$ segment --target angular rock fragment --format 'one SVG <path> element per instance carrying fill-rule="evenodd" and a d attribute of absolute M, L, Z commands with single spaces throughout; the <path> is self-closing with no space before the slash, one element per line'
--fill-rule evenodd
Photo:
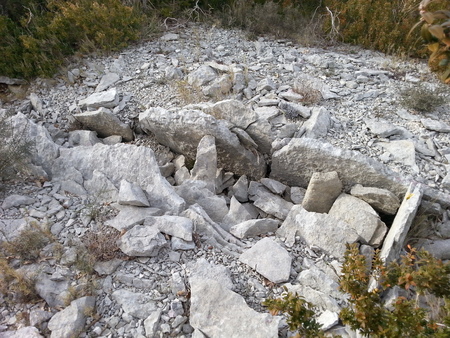
<path fill-rule="evenodd" d="M 230 122 L 235 126 L 245 130 L 247 129 L 249 125 L 256 121 L 258 118 L 257 114 L 254 111 L 243 104 L 242 101 L 236 100 L 224 100 L 216 103 L 209 107 L 203 109 L 204 112 L 213 116 L 217 119 L 221 119 L 226 120 Z"/>
<path fill-rule="evenodd" d="M 69 132 L 69 138 L 68 142 L 71 147 L 80 146 L 93 146 L 94 144 L 102 142 L 97 136 L 97 134 L 95 131 L 81 130 L 75 130 L 77 131 L 73 131 Z"/>
<path fill-rule="evenodd" d="M 342 183 L 340 180 L 337 172 L 333 171 L 332 172 L 322 173 L 317 172 L 313 174 L 307 188 L 302 204 L 304 208 L 308 211 L 322 213 L 327 213 L 330 209 L 336 199 L 342 191 L 343 187 Z"/>
<path fill-rule="evenodd" d="M 134 206 L 123 205 L 113 204 L 114 207 L 119 210 L 119 214 L 116 217 L 105 222 L 105 224 L 114 228 L 120 231 L 131 229 L 134 225 L 143 224 L 145 218 L 152 216 L 160 216 L 164 213 L 161 209 L 155 208 L 146 208 Z"/>
<path fill-rule="evenodd" d="M 239 260 L 253 268 L 259 273 L 274 283 L 280 283 L 285 282 L 289 279 L 291 267 L 292 259 L 287 251 L 282 247 L 271 239 L 267 237 L 258 242 L 249 249 L 245 251 L 240 255 Z"/>
<path fill-rule="evenodd" d="M 260 209 L 266 213 L 274 216 L 282 220 L 284 220 L 288 214 L 293 205 L 292 203 L 285 200 L 277 195 L 273 194 L 261 184 L 255 182 L 251 182 L 249 190 L 250 200 L 254 201 L 254 206 Z"/>
<path fill-rule="evenodd" d="M 173 236 L 177 237 L 186 241 L 192 241 L 192 236 L 193 226 L 192 222 L 189 218 L 177 216 L 163 215 L 165 216 L 155 216 L 147 217 L 144 222 L 144 226 L 150 226 L 155 227 L 161 232 Z"/>
<path fill-rule="evenodd" d="M 124 312 L 134 317 L 141 319 L 146 319 L 155 311 L 157 311 L 157 306 L 155 301 L 154 301 L 148 296 L 144 294 L 132 292 L 128 290 L 124 289 L 115 290 L 112 294 L 112 297 L 116 302 L 120 304 Z"/>
<path fill-rule="evenodd" d="M 388 190 L 374 187 L 364 187 L 358 184 L 353 186 L 350 192 L 353 196 L 357 197 L 371 205 L 374 209 L 388 215 L 394 215 L 398 209 L 400 205 L 400 201 L 397 196 Z"/>
<path fill-rule="evenodd" d="M 119 240 L 119 246 L 122 251 L 129 256 L 137 256 L 152 257 L 157 256 L 160 249 L 168 245 L 166 240 L 157 227 L 141 225 L 136 225 L 131 229 L 126 232 Z"/>
<path fill-rule="evenodd" d="M 416 163 L 414 142 L 410 140 L 397 140 L 399 141 L 383 142 L 376 143 L 385 149 L 393 156 L 394 160 L 401 162 L 406 165 L 411 167 L 414 171 L 418 173 L 419 169 Z"/>
<path fill-rule="evenodd" d="M 128 205 L 145 207 L 149 207 L 149 204 L 144 192 L 139 186 L 129 182 L 123 179 L 120 183 L 119 194 L 118 199 L 118 203 L 124 205 Z"/>
<path fill-rule="evenodd" d="M 119 103 L 119 96 L 116 88 L 113 88 L 103 92 L 95 93 L 84 99 L 79 101 L 79 107 L 98 108 L 103 107 L 108 108 L 112 108 L 116 107 Z"/>
<path fill-rule="evenodd" d="M 215 184 L 215 180 L 217 168 L 217 153 L 215 145 L 215 138 L 209 135 L 205 135 L 200 141 L 197 148 L 196 158 L 194 166 L 191 172 L 191 178 L 195 180 L 199 180 L 205 182 L 207 189 L 214 193 L 216 189 Z"/>
<path fill-rule="evenodd" d="M 280 222 L 277 220 L 266 218 L 264 219 L 251 219 L 235 225 L 230 228 L 230 233 L 237 237 L 241 239 L 249 237 L 253 237 L 257 236 L 271 232 L 275 232 L 278 228 Z"/>
<path fill-rule="evenodd" d="M 435 257 L 438 259 L 445 260 L 449 260 L 450 258 L 450 239 L 446 239 L 444 240 L 426 240 L 422 247 L 424 249 L 430 253 Z"/>

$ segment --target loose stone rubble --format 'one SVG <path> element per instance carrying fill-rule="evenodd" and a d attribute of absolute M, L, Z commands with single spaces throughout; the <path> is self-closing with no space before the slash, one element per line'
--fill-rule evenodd
<path fill-rule="evenodd" d="M 0 337 L 65 337 L 77 332 L 83 337 L 285 337 L 289 333 L 284 318 L 271 315 L 261 304 L 265 298 L 281 296 L 287 287 L 318 307 L 318 321 L 325 329 L 351 338 L 355 333 L 339 324 L 338 313 L 346 304 L 346 296 L 338 290 L 339 273 L 346 243 L 359 243 L 361 252 L 370 259 L 378 246 L 385 261 L 395 260 L 402 252 L 417 213 L 430 212 L 440 220 L 429 237 L 416 242 L 443 259 L 450 259 L 450 108 L 448 104 L 422 115 L 404 109 L 397 103 L 400 90 L 419 77 L 425 86 L 434 89 L 440 85 L 424 64 L 400 61 L 379 53 L 348 46 L 319 49 L 302 47 L 288 41 L 266 38 L 250 41 L 239 31 L 192 25 L 108 57 L 85 59 L 70 67 L 66 77 L 56 77 L 53 85 L 40 78 L 30 83 L 28 99 L 0 104 L 0 111 L 13 111 L 12 126 L 34 142 L 29 159 L 30 179 L 7 186 L 0 193 L 0 242 L 17 238 L 22 230 L 33 224 L 51 232 L 55 239 L 41 251 L 42 260 L 15 268 L 27 274 L 37 273 L 35 287 L 42 300 L 35 304 L 10 304 L 7 295 L 0 295 Z M 83 241 L 90 232 L 106 238 L 106 247 L 117 247 L 113 254 L 95 262 L 90 283 L 78 265 Z M 318 94 L 318 101 L 308 105 L 302 102 L 306 90 Z M 0 82 L 10 86 L 25 85 L 19 80 L 0 77 Z M 110 242 L 107 229 L 120 233 Z M 61 254 L 55 254 L 57 243 L 62 245 Z M 77 126 L 90 130 L 73 130 Z"/>

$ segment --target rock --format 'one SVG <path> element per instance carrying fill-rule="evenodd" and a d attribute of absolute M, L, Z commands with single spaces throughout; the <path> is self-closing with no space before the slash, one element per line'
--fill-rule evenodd
<path fill-rule="evenodd" d="M 249 127 L 249 125 L 256 121 L 258 118 L 257 114 L 251 109 L 245 106 L 241 101 L 235 100 L 224 100 L 216 103 L 209 107 L 203 109 L 203 113 L 204 112 L 213 116 L 214 118 L 226 120 L 232 123 L 233 125 L 245 130 Z"/>
<path fill-rule="evenodd" d="M 311 115 L 311 109 L 307 107 L 300 104 L 288 102 L 282 100 L 282 101 L 279 102 L 278 107 L 285 115 L 287 119 L 294 119 L 300 117 L 304 118 L 305 119 L 309 118 Z"/>
<path fill-rule="evenodd" d="M 0 336 L 3 338 L 41 338 L 45 337 L 41 335 L 36 327 L 31 326 L 27 326 L 25 327 L 19 328 L 18 330 L 14 331 L 10 331 L 0 332 Z"/>
<path fill-rule="evenodd" d="M 326 136 L 328 132 L 328 130 L 331 126 L 331 117 L 329 112 L 323 106 L 319 108 L 313 108 L 311 116 L 303 125 L 298 133 L 298 137 L 303 135 L 307 138 L 322 138 Z"/>
<path fill-rule="evenodd" d="M 144 323 L 144 327 L 146 335 L 146 337 L 155 337 L 156 335 L 158 326 L 162 312 L 162 309 L 158 309 L 154 311 L 145 319 Z"/>
<path fill-rule="evenodd" d="M 295 236 L 299 236 L 305 241 L 308 246 L 316 246 L 327 252 L 342 261 L 346 248 L 346 243 L 354 243 L 359 240 L 359 236 L 351 226 L 344 221 L 335 218 L 326 214 L 315 213 L 306 211 L 301 205 L 295 205 L 291 210 L 288 216 L 276 233 L 277 236 L 285 240 L 287 246 L 292 247 L 295 242 Z"/>
<path fill-rule="evenodd" d="M 433 255 L 435 258 L 443 260 L 449 260 L 450 258 L 450 239 L 447 239 L 443 240 L 426 240 L 422 247 L 424 249 Z"/>
<path fill-rule="evenodd" d="M 120 76 L 118 74 L 114 73 L 108 73 L 104 75 L 103 75 L 98 85 L 95 90 L 95 92 L 101 92 L 107 89 L 113 85 L 120 80 Z"/>
<path fill-rule="evenodd" d="M 121 180 L 120 184 L 118 200 L 118 203 L 122 205 L 128 205 L 144 207 L 149 207 L 149 204 L 144 192 L 139 186 L 129 182 L 125 180 Z"/>
<path fill-rule="evenodd" d="M 342 219 L 352 227 L 360 237 L 363 243 L 376 247 L 380 246 L 384 237 L 387 232 L 388 228 L 380 219 L 378 215 L 372 207 L 368 203 L 353 196 L 343 193 L 337 199 L 334 203 L 328 214 L 333 217 Z"/>
<path fill-rule="evenodd" d="M 239 337 L 274 338 L 278 337 L 278 326 L 280 321 L 280 317 L 274 317 L 266 313 L 258 313 L 249 307 L 241 296 L 228 289 L 219 283 L 213 280 L 196 280 L 191 282 L 191 294 L 190 323 L 192 327 L 198 331 L 202 332 L 204 336 L 211 337 Z M 198 338 L 198 334 L 193 334 Z"/>
<path fill-rule="evenodd" d="M 398 161 L 406 165 L 411 167 L 415 172 L 419 172 L 419 169 L 416 163 L 416 157 L 414 142 L 410 140 L 397 140 L 399 141 L 380 142 L 376 144 L 380 146 L 388 151 L 393 156 L 394 160 Z"/>
<path fill-rule="evenodd" d="M 119 246 L 122 251 L 126 254 L 130 256 L 142 256 L 146 257 L 148 256 L 153 257 L 157 256 L 160 249 L 167 246 L 167 242 L 157 227 L 141 225 L 136 225 L 131 229 L 126 232 L 119 240 Z"/>
<path fill-rule="evenodd" d="M 111 275 L 118 267 L 123 261 L 120 259 L 114 258 L 114 259 L 107 261 L 97 261 L 94 266 L 94 269 L 100 276 L 105 275 Z"/>
<path fill-rule="evenodd" d="M 291 267 L 292 259 L 287 251 L 282 247 L 271 239 L 269 238 L 264 238 L 258 242 L 249 249 L 243 252 L 239 258 L 240 261 L 250 266 L 273 283 L 280 283 L 285 282 L 289 279 Z"/>
<path fill-rule="evenodd" d="M 273 219 L 265 218 L 263 219 L 254 219 L 245 221 L 241 223 L 235 225 L 230 228 L 230 233 L 237 237 L 241 239 L 249 237 L 253 237 L 272 232 L 273 234 L 277 230 L 279 225 L 279 221 Z"/>
<path fill-rule="evenodd" d="M 170 112 L 162 108 L 151 108 L 139 115 L 139 125 L 144 132 L 152 132 L 156 137 L 160 143 L 169 147 L 175 152 L 186 156 L 191 159 L 195 157 L 197 146 L 201 139 L 206 135 L 210 135 L 215 137 L 218 160 L 217 166 L 231 171 L 239 175 L 245 174 L 255 178 L 260 178 L 264 176 L 266 169 L 262 156 L 247 149 L 241 144 L 237 136 L 229 130 L 226 121 L 216 119 L 212 116 L 196 110 L 183 110 L 174 112 Z"/>
<path fill-rule="evenodd" d="M 230 207 L 229 211 L 222 221 L 222 225 L 225 230 L 229 231 L 231 226 L 235 225 L 235 224 L 247 221 L 253 218 L 252 216 L 242 204 L 233 196 L 231 199 L 230 203 Z"/>
<path fill-rule="evenodd" d="M 161 38 L 160 36 L 160 40 L 167 42 L 170 41 L 174 41 L 179 39 L 179 35 L 174 33 L 166 33 L 168 34 L 164 34 Z"/>
<path fill-rule="evenodd" d="M 249 183 L 246 175 L 242 175 L 236 182 L 229 190 L 230 194 L 236 198 L 239 202 L 243 203 L 248 201 L 248 187 Z"/>
<path fill-rule="evenodd" d="M 52 168 L 55 180 L 66 181 L 68 171 L 75 169 L 80 172 L 85 179 L 92 179 L 95 171 L 101 172 L 114 186 L 118 186 L 123 179 L 136 184 L 145 190 L 150 205 L 177 214 L 184 209 L 185 203 L 180 197 L 176 195 L 171 185 L 161 175 L 153 151 L 147 147 L 139 147 L 127 144 L 119 144 L 111 146 L 97 144 L 92 147 L 79 147 L 67 149 L 63 149 L 60 156 L 55 162 Z M 102 191 L 103 182 L 99 181 L 96 187 Z"/>
<path fill-rule="evenodd" d="M 337 301 L 325 293 L 314 289 L 308 286 L 304 286 L 300 284 L 294 285 L 287 283 L 282 286 L 286 287 L 288 292 L 294 293 L 306 300 L 308 302 L 312 304 L 317 308 L 323 311 L 329 310 L 330 311 L 339 313 L 341 309 Z"/>
<path fill-rule="evenodd" d="M 191 272 L 189 278 L 189 284 L 210 280 L 217 282 L 222 286 L 231 291 L 234 287 L 231 277 L 231 273 L 229 269 L 222 265 L 213 264 L 208 262 L 205 258 L 198 258 L 195 262 L 191 262 L 188 267 Z"/>
<path fill-rule="evenodd" d="M 187 78 L 188 83 L 193 86 L 197 87 L 201 87 L 211 82 L 217 78 L 217 74 L 211 67 L 204 65 L 202 65 L 196 70 L 190 73 Z"/>
<path fill-rule="evenodd" d="M 326 310 L 318 317 L 317 318 L 317 322 L 321 325 L 321 329 L 325 331 L 331 328 L 339 323 L 339 317 L 338 313 L 327 310 Z"/>
<path fill-rule="evenodd" d="M 421 202 L 423 192 L 420 186 L 411 184 L 405 196 L 394 220 L 384 241 L 380 254 L 380 258 L 387 264 L 399 258 L 399 254 L 403 247 L 405 239 Z"/>
<path fill-rule="evenodd" d="M 83 331 L 86 321 L 86 316 L 94 310 L 95 306 L 95 297 L 83 297 L 71 302 L 69 306 L 63 310 L 55 314 L 48 323 L 48 327 L 52 332 L 50 336 L 52 338 L 68 338 L 79 335 Z"/>
<path fill-rule="evenodd" d="M 326 172 L 335 171 L 339 173 L 339 177 L 346 188 L 350 189 L 354 184 L 361 184 L 367 186 L 375 186 L 393 191 L 396 195 L 400 195 L 406 191 L 406 180 L 383 165 L 376 161 L 357 152 L 340 149 L 322 141 L 305 138 L 299 139 L 292 139 L 289 143 L 273 153 L 271 171 L 270 177 L 280 181 L 288 185 L 306 187 L 310 179 L 314 172 Z"/>
<path fill-rule="evenodd" d="M 279 196 L 272 193 L 260 184 L 255 182 L 251 182 L 249 192 L 250 200 L 254 201 L 254 206 L 260 209 L 266 213 L 274 216 L 282 220 L 284 220 L 289 212 L 293 205 L 292 203 L 285 200 Z"/>
<path fill-rule="evenodd" d="M 317 172 L 312 175 L 303 199 L 302 206 L 308 211 L 322 213 L 327 213 L 330 209 L 336 199 L 340 194 L 342 192 L 343 186 L 336 171 L 321 173 Z"/>
<path fill-rule="evenodd" d="M 157 306 L 155 301 L 154 301 L 148 296 L 144 294 L 132 292 L 128 290 L 124 289 L 115 290 L 112 294 L 112 298 L 121 306 L 124 312 L 134 317 L 145 320 L 154 312 L 157 311 Z"/>
<path fill-rule="evenodd" d="M 78 114 L 74 114 L 75 119 L 88 128 L 97 132 L 100 137 L 107 137 L 115 135 L 121 136 L 124 140 L 128 142 L 133 140 L 134 138 L 133 132 L 130 127 L 126 124 L 120 121 L 110 110 L 102 107 L 97 110 Z"/>
<path fill-rule="evenodd" d="M 258 84 L 256 90 L 259 92 L 263 91 L 261 90 L 271 91 L 276 89 L 276 84 L 269 78 L 263 78 Z"/>
<path fill-rule="evenodd" d="M 4 76 L 0 76 L 0 83 L 8 85 L 23 85 L 28 83 L 27 81 L 23 79 L 11 78 Z"/>
<path fill-rule="evenodd" d="M 423 126 L 427 129 L 443 133 L 449 133 L 450 131 L 450 125 L 441 121 L 438 121 L 433 119 L 427 118 L 425 118 L 420 120 Z"/>
<path fill-rule="evenodd" d="M 98 108 L 102 107 L 107 108 L 112 108 L 116 107 L 119 103 L 119 96 L 116 88 L 112 88 L 106 91 L 95 93 L 86 98 L 79 101 L 78 105 L 83 108 L 83 107 L 92 108 Z"/>
<path fill-rule="evenodd" d="M 275 180 L 268 178 L 262 178 L 260 181 L 263 185 L 273 193 L 278 195 L 282 195 L 285 191 L 287 187 L 287 186 Z"/>
<path fill-rule="evenodd" d="M 4 209 L 8 209 L 14 207 L 18 207 L 24 205 L 29 205 L 35 203 L 36 201 L 35 199 L 28 196 L 22 195 L 12 194 L 5 198 L 3 202 L 1 207 Z"/>
<path fill-rule="evenodd" d="M 135 225 L 142 224 L 147 217 L 154 216 L 160 216 L 164 213 L 161 209 L 155 208 L 146 208 L 133 206 L 121 205 L 113 204 L 114 207 L 119 210 L 119 214 L 116 217 L 105 222 L 105 224 L 114 228 L 120 231 L 129 229 Z"/>
<path fill-rule="evenodd" d="M 299 284 L 324 293 L 334 298 L 344 300 L 347 296 L 339 291 L 339 283 L 335 281 L 323 271 L 316 266 L 317 265 L 312 264 L 309 268 L 300 272 L 296 279 Z"/>
<path fill-rule="evenodd" d="M 367 117 L 364 121 L 366 125 L 370 130 L 374 134 L 382 138 L 387 138 L 395 135 L 400 137 L 406 139 L 413 135 L 404 128 L 399 127 L 385 120 L 367 119 Z"/>
<path fill-rule="evenodd" d="M 202 181 L 206 183 L 206 188 L 215 194 L 216 188 L 215 182 L 217 167 L 217 153 L 215 145 L 215 138 L 209 135 L 205 135 L 200 141 L 197 148 L 196 160 L 193 168 L 191 172 L 191 179 L 198 180 Z"/>
<path fill-rule="evenodd" d="M 69 137 L 68 141 L 70 146 L 72 147 L 79 146 L 92 146 L 96 144 L 96 143 L 100 143 L 102 142 L 97 136 L 97 132 L 93 131 L 83 130 L 75 130 L 77 131 L 73 131 L 69 132 Z"/>
<path fill-rule="evenodd" d="M 385 214 L 394 215 L 398 209 L 400 205 L 400 200 L 393 193 L 386 189 L 382 189 L 374 187 L 364 187 L 358 184 L 351 188 L 350 194 L 366 202 L 372 206 L 376 210 Z"/>
<path fill-rule="evenodd" d="M 290 187 L 289 192 L 289 196 L 291 201 L 295 204 L 302 204 L 306 193 L 306 189 L 305 188 L 297 187 Z"/>
<path fill-rule="evenodd" d="M 69 283 L 67 279 L 57 281 L 53 280 L 49 274 L 43 272 L 38 275 L 36 279 L 35 288 L 40 297 L 44 299 L 49 306 L 54 308 L 59 307 L 63 307 L 65 304 L 65 294 L 69 287 Z"/>
<path fill-rule="evenodd" d="M 237 127 L 234 127 L 230 129 L 239 139 L 239 140 L 244 147 L 251 149 L 251 148 L 258 149 L 258 145 L 249 135 L 246 131 Z"/>
<path fill-rule="evenodd" d="M 189 242 L 192 241 L 192 236 L 193 226 L 192 221 L 188 218 L 184 217 L 164 215 L 165 216 L 151 216 L 146 218 L 144 222 L 144 226 L 149 226 L 154 227 L 161 232 L 171 236 L 174 236 Z"/>
<path fill-rule="evenodd" d="M 48 321 L 53 315 L 53 313 L 51 312 L 39 309 L 33 309 L 30 311 L 29 318 L 31 326 L 35 326 L 39 327 L 44 322 Z"/>

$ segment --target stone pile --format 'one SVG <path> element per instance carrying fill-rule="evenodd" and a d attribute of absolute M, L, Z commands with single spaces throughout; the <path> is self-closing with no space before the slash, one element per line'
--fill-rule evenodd
<path fill-rule="evenodd" d="M 241 337 L 245 336 L 270 337 L 288 334 L 284 318 L 270 315 L 260 302 L 272 295 L 281 296 L 284 286 L 317 306 L 320 324 L 332 334 L 352 335 L 349 329 L 339 325 L 338 314 L 347 299 L 338 289 L 339 270 L 347 243 L 359 243 L 361 251 L 369 260 L 377 247 L 387 262 L 398 258 L 417 211 L 426 208 L 443 219 L 434 238 L 423 244 L 437 256 L 449 260 L 450 174 L 450 141 L 446 123 L 434 111 L 422 119 L 397 107 L 387 121 L 365 112 L 377 104 L 392 111 L 394 86 L 401 84 L 392 71 L 379 68 L 381 56 L 362 50 L 357 58 L 336 51 L 320 54 L 283 41 L 260 40 L 251 43 L 232 31 L 210 30 L 218 39 L 200 41 L 201 55 L 193 55 L 189 30 L 175 34 L 166 34 L 158 41 L 136 47 L 112 59 L 93 60 L 86 69 L 73 68 L 68 75 L 68 84 L 51 87 L 12 107 L 18 111 L 10 120 L 15 128 L 34 141 L 30 157 L 30 173 L 41 180 L 39 187 L 25 184 L 9 188 L 1 204 L 0 240 L 13 240 L 32 223 L 49 230 L 63 246 L 63 255 L 20 268 L 25 274 L 37 273 L 36 290 L 44 302 L 38 306 L 10 306 L 1 298 L 0 336 L 10 337 L 69 337 L 73 335 L 112 337 Z M 84 289 L 76 265 L 80 240 L 89 232 L 103 233 L 107 228 L 121 231 L 117 243 L 121 255 L 95 264 L 98 288 L 73 300 L 73 289 Z M 181 81 L 200 89 L 208 101 L 181 106 L 161 77 L 168 81 Z M 304 103 L 305 89 L 322 97 L 311 106 Z M 83 126 L 84 130 L 66 131 L 57 127 L 72 122 Z M 30 319 L 26 328 L 17 316 L 20 311 L 27 311 Z M 239 60 L 245 56 L 255 59 L 248 65 Z M 52 242 L 41 254 L 52 252 Z M 101 218 L 91 210 L 101 210 Z M 405 79 L 416 80 L 411 73 Z"/>

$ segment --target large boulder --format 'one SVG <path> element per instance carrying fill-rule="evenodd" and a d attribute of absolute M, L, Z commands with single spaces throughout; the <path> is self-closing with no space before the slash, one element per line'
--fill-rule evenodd
<path fill-rule="evenodd" d="M 182 154 L 192 159 L 196 158 L 197 147 L 201 139 L 206 135 L 210 135 L 215 137 L 218 160 L 218 166 L 231 171 L 239 175 L 246 174 L 256 179 L 263 177 L 266 171 L 266 166 L 262 156 L 255 151 L 246 148 L 240 142 L 238 136 L 229 130 L 227 121 L 217 119 L 210 115 L 198 110 L 191 110 L 169 111 L 159 107 L 149 109 L 139 115 L 139 125 L 144 132 L 149 132 L 154 134 L 160 143 L 171 148 L 174 152 Z"/>

